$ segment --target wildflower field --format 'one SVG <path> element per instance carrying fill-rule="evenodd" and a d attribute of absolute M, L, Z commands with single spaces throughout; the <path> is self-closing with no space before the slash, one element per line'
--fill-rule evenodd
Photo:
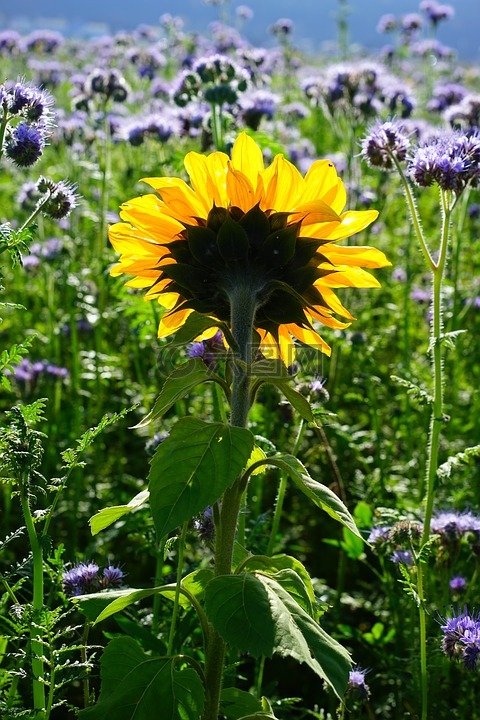
<path fill-rule="evenodd" d="M 126 720 L 462 719 L 480 719 L 480 584 L 480 369 L 478 341 L 480 330 L 480 98 L 479 69 L 436 40 L 438 26 L 452 18 L 452 7 L 424 0 L 415 14 L 379 17 L 378 29 L 389 43 L 378 57 L 349 46 L 347 16 L 338 16 L 338 37 L 328 54 L 307 55 L 297 47 L 292 20 L 280 19 L 271 27 L 268 47 L 252 46 L 245 33 L 254 11 L 217 2 L 220 17 L 205 37 L 191 32 L 180 18 L 164 14 L 155 25 L 84 41 L 42 29 L 26 35 L 0 30 L 0 297 L 1 335 L 0 518 L 0 718 Z"/>

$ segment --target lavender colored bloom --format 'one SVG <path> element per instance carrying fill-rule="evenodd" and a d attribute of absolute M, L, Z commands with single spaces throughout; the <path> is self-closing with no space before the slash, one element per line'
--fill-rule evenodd
<path fill-rule="evenodd" d="M 480 137 L 473 133 L 468 135 L 457 132 L 453 132 L 434 138 L 429 142 L 416 148 L 406 170 L 417 185 L 426 187 L 436 183 L 444 190 L 450 190 L 459 195 L 470 181 L 476 181 L 480 174 Z"/>
<path fill-rule="evenodd" d="M 453 511 L 442 511 L 434 515 L 431 522 L 431 529 L 433 533 L 443 534 L 453 539 L 461 538 L 465 533 L 474 533 L 480 536 L 480 517 L 477 516 L 470 512 L 464 512 L 460 513 Z"/>
<path fill-rule="evenodd" d="M 0 55 L 8 55 L 12 56 L 18 53 L 20 48 L 21 42 L 21 37 L 19 33 L 15 31 L 11 30 L 5 30 L 0 32 Z"/>
<path fill-rule="evenodd" d="M 420 9 L 426 13 L 428 19 L 433 26 L 436 27 L 440 21 L 449 19 L 453 17 L 455 13 L 454 8 L 449 5 L 439 3 L 434 0 L 423 0 L 420 4 Z"/>
<path fill-rule="evenodd" d="M 378 526 L 372 528 L 368 537 L 367 542 L 373 545 L 379 544 L 388 540 L 390 535 L 391 526 Z"/>
<path fill-rule="evenodd" d="M 453 105 L 458 104 L 468 93 L 467 89 L 464 86 L 457 83 L 450 82 L 448 83 L 438 83 L 434 88 L 432 99 L 428 102 L 427 107 L 430 110 L 441 112 Z"/>
<path fill-rule="evenodd" d="M 77 596 L 94 592 L 99 588 L 99 566 L 94 563 L 79 563 L 69 570 L 64 572 L 62 576 L 63 587 L 66 595 L 71 596 Z"/>
<path fill-rule="evenodd" d="M 212 368 L 215 364 L 220 353 L 224 351 L 223 336 L 221 331 L 217 331 L 211 338 L 202 341 L 191 343 L 188 353 L 190 358 L 200 357 L 208 368 Z"/>
<path fill-rule="evenodd" d="M 454 127 L 460 127 L 468 129 L 473 128 L 477 128 L 480 124 L 480 94 L 472 93 L 468 93 L 457 103 L 447 108 L 443 113 L 443 119 Z"/>
<path fill-rule="evenodd" d="M 110 564 L 103 569 L 102 577 L 99 582 L 101 588 L 117 588 L 122 585 L 125 574 L 119 567 Z"/>
<path fill-rule="evenodd" d="M 420 30 L 423 26 L 423 19 L 419 14 L 415 13 L 408 13 L 400 18 L 401 29 L 405 34 L 409 35 Z"/>
<path fill-rule="evenodd" d="M 370 691 L 369 687 L 366 683 L 366 675 L 368 671 L 357 666 L 352 670 L 350 672 L 347 687 L 347 693 L 355 694 L 360 698 L 366 698 L 370 695 Z"/>
<path fill-rule="evenodd" d="M 13 377 L 17 382 L 24 383 L 34 383 L 42 375 L 48 375 L 57 379 L 66 379 L 69 374 L 68 370 L 57 366 L 45 361 L 37 361 L 33 362 L 24 357 L 18 365 L 13 365 L 11 370 L 6 370 L 5 373 Z"/>
<path fill-rule="evenodd" d="M 462 576 L 456 576 L 451 579 L 449 583 L 449 587 L 452 592 L 461 594 L 466 591 L 467 587 L 467 581 Z"/>
<path fill-rule="evenodd" d="M 412 554 L 410 550 L 395 550 L 390 558 L 392 562 L 399 564 L 412 565 L 414 561 Z"/>
<path fill-rule="evenodd" d="M 279 18 L 269 29 L 270 33 L 279 37 L 285 37 L 289 35 L 293 32 L 294 26 L 292 20 L 288 18 Z"/>
<path fill-rule="evenodd" d="M 455 56 L 455 51 L 451 48 L 442 44 L 436 39 L 427 38 L 418 41 L 412 44 L 411 47 L 412 54 L 417 56 L 426 58 L 427 57 L 432 56 L 439 59 L 453 59 Z"/>
<path fill-rule="evenodd" d="M 34 51 L 47 54 L 51 54 L 64 43 L 64 38 L 60 33 L 45 29 L 41 29 L 32 32 L 24 38 L 23 43 L 27 51 Z"/>
<path fill-rule="evenodd" d="M 194 527 L 202 541 L 207 542 L 213 540 L 215 533 L 215 527 L 213 519 L 213 511 L 212 506 L 208 506 L 203 512 L 199 518 L 194 519 Z"/>
<path fill-rule="evenodd" d="M 442 642 L 442 651 L 451 659 L 460 660 L 468 670 L 476 670 L 478 666 L 478 660 L 480 652 L 480 618 L 477 612 L 470 612 L 466 606 L 462 611 L 458 611 L 457 614 L 450 618 L 441 618 L 441 628 L 444 634 Z"/>
<path fill-rule="evenodd" d="M 42 176 L 37 182 L 37 187 L 40 193 L 44 194 L 48 192 L 50 196 L 47 202 L 42 207 L 42 212 L 49 217 L 58 220 L 66 217 L 70 214 L 71 210 L 77 206 L 79 198 L 75 191 L 76 187 L 65 181 L 54 182 Z"/>
<path fill-rule="evenodd" d="M 380 168 L 384 170 L 390 170 L 394 168 L 394 158 L 400 163 L 406 159 L 409 142 L 407 133 L 403 124 L 398 122 L 387 121 L 375 125 L 370 131 L 368 135 L 362 140 L 362 155 L 366 160 L 370 166 Z"/>
<path fill-rule="evenodd" d="M 382 16 L 379 21 L 376 28 L 377 32 L 381 34 L 395 31 L 398 27 L 398 21 L 396 17 L 392 14 L 389 13 Z"/>
<path fill-rule="evenodd" d="M 238 18 L 242 20 L 248 20 L 252 19 L 254 15 L 253 11 L 249 6 L 245 5 L 238 5 L 235 11 Z"/>
<path fill-rule="evenodd" d="M 30 123 L 37 123 L 42 120 L 44 129 L 46 130 L 51 120 L 51 113 L 50 109 L 53 104 L 53 98 L 47 91 L 21 80 L 6 89 L 8 112 L 13 115 L 21 115 Z"/>
<path fill-rule="evenodd" d="M 470 218 L 475 219 L 479 217 L 480 217 L 480 204 L 476 203 L 471 203 L 468 208 L 467 213 Z"/>
<path fill-rule="evenodd" d="M 41 157 L 45 143 L 45 133 L 42 129 L 33 125 L 29 125 L 25 122 L 20 122 L 15 128 L 7 140 L 5 146 L 5 153 L 12 162 L 19 167 L 31 167 Z"/>
<path fill-rule="evenodd" d="M 418 304 L 429 303 L 431 300 L 431 292 L 422 288 L 414 288 L 410 293 L 410 298 L 415 302 L 420 303 Z"/>
<path fill-rule="evenodd" d="M 404 283 L 407 279 L 407 274 L 404 268 L 398 266 L 393 270 L 392 275 L 392 279 L 395 281 Z"/>
<path fill-rule="evenodd" d="M 252 129 L 257 130 L 263 117 L 271 120 L 280 101 L 280 97 L 268 90 L 261 89 L 257 89 L 241 96 L 239 103 L 245 124 Z"/>

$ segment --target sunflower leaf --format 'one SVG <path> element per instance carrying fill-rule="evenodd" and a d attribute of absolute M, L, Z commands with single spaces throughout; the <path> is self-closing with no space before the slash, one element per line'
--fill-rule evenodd
<path fill-rule="evenodd" d="M 204 704 L 204 691 L 202 683 L 196 671 L 192 667 L 177 669 L 179 659 L 175 657 L 153 657 L 144 653 L 136 641 L 128 637 L 115 638 L 107 645 L 101 660 L 101 671 L 102 683 L 100 695 L 97 704 L 80 712 L 81 720 L 140 720 L 158 716 L 158 708 L 161 708 L 162 716 L 171 720 L 197 720 L 202 715 Z"/>
<path fill-rule="evenodd" d="M 170 434 L 158 448 L 152 460 L 149 476 L 150 504 L 158 538 L 165 536 L 178 526 L 218 500 L 226 489 L 231 486 L 249 460 L 254 444 L 253 434 L 249 430 L 218 423 L 207 423 L 195 418 L 190 417 L 179 420 L 173 427 Z"/>
<path fill-rule="evenodd" d="M 206 615 L 219 634 L 232 646 L 240 652 L 248 652 L 252 655 L 271 657 L 275 653 L 285 657 L 292 657 L 301 663 L 307 664 L 319 677 L 330 685 L 338 697 L 343 697 L 351 665 L 350 655 L 341 645 L 327 634 L 309 614 L 305 612 L 285 588 L 273 578 L 259 573 L 246 573 L 238 575 L 219 576 L 209 583 L 206 590 Z"/>
<path fill-rule="evenodd" d="M 138 424 L 134 426 L 135 429 L 144 427 L 161 417 L 174 405 L 176 401 L 184 397 L 195 387 L 200 384 L 211 381 L 218 382 L 223 386 L 223 382 L 219 376 L 209 371 L 202 359 L 197 357 L 189 360 L 173 371 L 166 379 L 152 409 Z"/>

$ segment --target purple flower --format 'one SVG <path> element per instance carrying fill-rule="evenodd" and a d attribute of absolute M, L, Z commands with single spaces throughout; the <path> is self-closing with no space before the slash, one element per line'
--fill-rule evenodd
<path fill-rule="evenodd" d="M 421 29 L 423 25 L 423 19 L 419 14 L 415 13 L 408 13 L 400 18 L 401 28 L 404 33 L 409 35 Z"/>
<path fill-rule="evenodd" d="M 380 542 L 388 540 L 390 534 L 391 526 L 378 526 L 371 529 L 370 533 L 367 539 L 367 542 L 373 545 L 380 544 Z"/>
<path fill-rule="evenodd" d="M 443 511 L 438 513 L 432 518 L 431 525 L 431 530 L 433 533 L 444 534 L 453 539 L 461 538 L 465 534 L 471 532 L 480 535 L 480 517 L 477 516 L 470 512 L 459 513 L 454 511 Z"/>
<path fill-rule="evenodd" d="M 414 288 L 410 293 L 410 297 L 413 301 L 421 304 L 425 303 L 429 303 L 431 300 L 431 292 L 426 290 L 422 288 Z"/>
<path fill-rule="evenodd" d="M 412 554 L 410 550 L 395 550 L 390 558 L 392 562 L 399 564 L 409 565 L 413 565 L 414 560 Z"/>
<path fill-rule="evenodd" d="M 467 587 L 467 581 L 462 576 L 456 576 L 451 579 L 449 583 L 449 587 L 452 592 L 461 594 L 466 591 Z"/>
<path fill-rule="evenodd" d="M 460 660 L 468 670 L 476 670 L 478 665 L 478 657 L 480 653 L 480 618 L 477 612 L 470 613 L 466 606 L 463 610 L 450 618 L 441 618 L 441 628 L 444 634 L 442 642 L 442 651 L 451 659 Z"/>
<path fill-rule="evenodd" d="M 5 154 L 11 159 L 13 163 L 19 167 L 30 167 L 41 157 L 45 143 L 45 134 L 43 129 L 34 125 L 30 125 L 25 122 L 20 122 L 15 128 L 7 140 L 5 148 Z"/>
<path fill-rule="evenodd" d="M 292 20 L 288 18 L 279 18 L 269 29 L 270 33 L 279 37 L 285 37 L 293 32 L 294 26 Z"/>
<path fill-rule="evenodd" d="M 408 136 L 405 128 L 403 124 L 398 122 L 388 121 L 376 124 L 362 141 L 362 155 L 369 165 L 373 167 L 378 167 L 384 170 L 390 170 L 394 168 L 394 159 L 400 162 L 406 159 L 409 142 Z"/>
<path fill-rule="evenodd" d="M 450 132 L 435 138 L 415 149 L 408 165 L 407 172 L 417 185 L 426 187 L 435 183 L 445 190 L 450 190 L 459 195 L 470 181 L 476 181 L 480 174 L 480 137 L 475 133 Z"/>
<path fill-rule="evenodd" d="M 42 207 L 42 212 L 49 217 L 58 220 L 66 217 L 70 214 L 71 210 L 77 206 L 79 197 L 75 192 L 75 186 L 65 181 L 54 182 L 45 177 L 41 176 L 37 182 L 37 188 L 42 194 L 49 193 L 50 196 L 48 200 Z"/>
<path fill-rule="evenodd" d="M 102 588 L 115 587 L 119 587 L 122 585 L 125 574 L 119 567 L 110 564 L 103 569 L 102 577 L 100 581 L 100 585 Z"/>
<path fill-rule="evenodd" d="M 356 666 L 349 674 L 349 678 L 347 686 L 347 693 L 355 694 L 358 698 L 368 698 L 370 691 L 365 679 L 368 671 Z"/>
<path fill-rule="evenodd" d="M 382 16 L 378 22 L 376 29 L 378 33 L 382 34 L 392 32 L 396 30 L 398 26 L 398 21 L 396 17 L 392 14 L 389 13 Z"/>
<path fill-rule="evenodd" d="M 202 541 L 212 541 L 215 534 L 215 528 L 213 518 L 213 511 L 212 506 L 208 506 L 203 512 L 199 518 L 194 519 L 194 527 Z"/>
<path fill-rule="evenodd" d="M 235 11 L 238 18 L 242 20 L 248 20 L 252 19 L 254 15 L 253 11 L 249 6 L 245 5 L 238 5 Z"/>
<path fill-rule="evenodd" d="M 190 358 L 200 357 L 204 362 L 206 366 L 210 368 L 214 366 L 220 353 L 224 352 L 223 336 L 221 331 L 217 331 L 212 337 L 202 341 L 192 343 L 189 348 L 188 353 Z"/>
<path fill-rule="evenodd" d="M 425 12 L 431 24 L 436 27 L 440 21 L 449 19 L 453 17 L 455 13 L 454 8 L 449 5 L 439 3 L 434 0 L 423 0 L 420 4 L 420 9 Z"/>
<path fill-rule="evenodd" d="M 64 572 L 62 576 L 63 587 L 66 595 L 71 596 L 75 596 L 95 592 L 99 586 L 99 579 L 98 575 L 99 567 L 96 563 L 79 563 L 69 570 Z"/>

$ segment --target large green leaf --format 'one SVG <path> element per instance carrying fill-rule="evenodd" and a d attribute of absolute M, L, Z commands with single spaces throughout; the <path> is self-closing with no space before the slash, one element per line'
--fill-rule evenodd
<path fill-rule="evenodd" d="M 308 597 L 313 606 L 315 603 L 315 594 L 312 582 L 309 573 L 301 562 L 295 557 L 284 554 L 279 554 L 272 556 L 254 555 L 247 557 L 242 566 L 242 570 L 248 567 L 250 571 L 257 569 L 273 576 L 279 571 L 287 569 L 291 569 L 299 576 L 303 583 Z"/>
<path fill-rule="evenodd" d="M 77 607 L 90 621 L 95 623 L 104 620 L 114 614 L 120 612 L 134 603 L 158 593 L 170 598 L 175 595 L 175 584 L 143 589 L 129 588 L 89 594 L 73 597 L 72 600 Z M 187 606 L 190 604 L 184 601 Z"/>
<path fill-rule="evenodd" d="M 125 515 L 135 510 L 143 505 L 148 500 L 149 496 L 148 490 L 144 490 L 139 493 L 127 504 L 108 507 L 101 510 L 92 517 L 89 520 L 92 535 L 95 535 L 99 532 L 112 524 Z"/>
<path fill-rule="evenodd" d="M 338 496 L 326 486 L 318 482 L 311 477 L 305 467 L 296 457 L 289 455 L 279 455 L 267 458 L 265 463 L 279 468 L 287 473 L 299 489 L 316 505 L 322 509 L 335 520 L 339 522 L 351 531 L 357 537 L 362 538 L 353 518 L 347 508 Z"/>
<path fill-rule="evenodd" d="M 170 434 L 158 448 L 152 461 L 149 477 L 150 505 L 158 537 L 162 537 L 218 500 L 226 489 L 231 486 L 247 463 L 254 445 L 254 438 L 250 430 L 217 423 L 208 423 L 195 418 L 183 418 L 175 424 Z"/>
<path fill-rule="evenodd" d="M 243 573 L 238 575 L 221 576 L 214 579 L 207 585 L 205 599 L 205 608 L 207 616 L 221 636 L 234 647 L 241 652 L 247 652 L 256 657 L 263 655 L 271 657 L 274 651 L 274 642 L 275 630 L 272 618 L 268 593 L 261 583 L 253 574 Z"/>
<path fill-rule="evenodd" d="M 322 629 L 319 625 L 274 578 L 256 573 L 232 576 L 219 576 L 210 582 L 206 591 L 206 611 L 208 618 L 225 641 L 241 652 L 248 652 L 254 656 L 263 655 L 270 657 L 274 653 L 295 658 L 298 662 L 306 664 L 333 689 L 339 698 L 343 697 L 351 667 L 351 661 L 348 652 Z"/>
<path fill-rule="evenodd" d="M 179 658 L 152 657 L 144 653 L 140 647 L 131 637 L 114 638 L 106 647 L 101 660 L 101 671 L 102 683 L 100 695 L 97 704 L 80 712 L 81 720 L 150 720 L 161 715 L 162 720 L 198 720 L 202 715 L 204 703 L 204 692 L 202 683 L 196 671 L 190 667 L 177 669 Z"/>
<path fill-rule="evenodd" d="M 247 692 L 234 687 L 231 687 L 222 689 L 220 703 L 221 712 L 226 716 L 227 720 L 238 720 L 250 714 L 254 714 L 262 711 L 262 706 L 260 700 L 253 695 Z"/>
<path fill-rule="evenodd" d="M 220 377 L 209 371 L 205 364 L 201 358 L 196 357 L 191 359 L 173 371 L 166 379 L 152 409 L 134 428 L 141 428 L 161 417 L 174 405 L 176 401 L 186 396 L 193 388 L 202 383 L 211 381 L 220 382 L 220 384 L 224 384 Z"/>

